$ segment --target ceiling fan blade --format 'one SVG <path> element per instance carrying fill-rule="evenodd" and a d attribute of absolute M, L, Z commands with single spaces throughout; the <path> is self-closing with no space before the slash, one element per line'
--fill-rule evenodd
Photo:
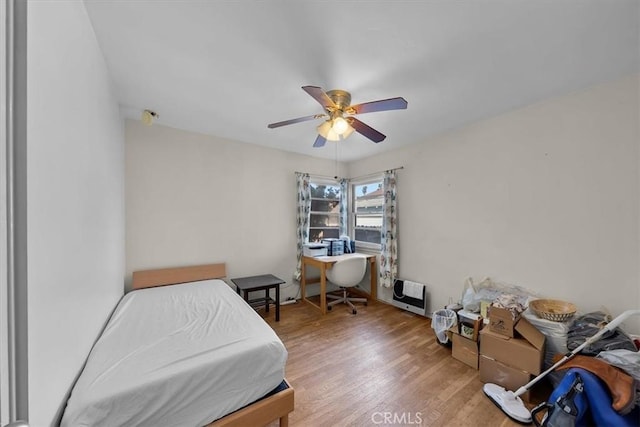
<path fill-rule="evenodd" d="M 313 147 L 317 148 L 322 147 L 325 145 L 326 141 L 326 139 L 320 135 L 318 135 L 313 145 Z"/>
<path fill-rule="evenodd" d="M 288 125 L 315 119 L 327 117 L 325 114 L 317 114 L 313 115 L 297 118 L 279 122 L 269 124 L 268 127 L 272 129 L 275 128 Z"/>
<path fill-rule="evenodd" d="M 357 119 L 353 117 L 348 117 L 347 120 L 352 127 L 359 133 L 376 143 L 383 141 L 386 137 L 385 135 L 365 124 Z"/>
<path fill-rule="evenodd" d="M 350 114 L 359 114 L 382 111 L 402 109 L 406 109 L 408 104 L 404 98 L 400 97 L 399 97 L 369 102 L 351 106 L 346 110 Z"/>
<path fill-rule="evenodd" d="M 326 109 L 329 108 L 336 108 L 335 104 L 327 95 L 322 88 L 313 86 L 303 86 L 302 89 L 315 99 L 321 105 Z"/>

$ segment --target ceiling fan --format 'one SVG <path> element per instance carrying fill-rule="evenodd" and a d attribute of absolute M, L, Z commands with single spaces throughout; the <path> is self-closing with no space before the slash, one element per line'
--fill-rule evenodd
<path fill-rule="evenodd" d="M 323 147 L 327 140 L 334 141 L 340 141 L 346 139 L 354 130 L 376 143 L 383 141 L 386 136 L 354 117 L 352 115 L 374 112 L 407 108 L 407 102 L 404 98 L 399 97 L 351 105 L 351 94 L 343 90 L 332 90 L 325 92 L 322 88 L 314 86 L 303 86 L 302 89 L 315 99 L 324 108 L 325 113 L 307 116 L 269 124 L 267 128 L 274 128 L 316 119 L 327 118 L 318 128 L 318 135 L 313 145 L 315 147 Z"/>

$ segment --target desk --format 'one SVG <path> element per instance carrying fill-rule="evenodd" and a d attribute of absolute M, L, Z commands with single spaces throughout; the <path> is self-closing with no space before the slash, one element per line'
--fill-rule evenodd
<path fill-rule="evenodd" d="M 286 282 L 281 279 L 270 274 L 254 276 L 230 279 L 236 285 L 237 293 L 239 294 L 243 291 L 245 301 L 251 306 L 255 308 L 258 305 L 265 304 L 265 311 L 269 313 L 269 304 L 275 304 L 275 320 L 279 322 L 280 312 L 280 292 L 279 285 Z M 249 300 L 249 292 L 256 291 L 265 290 L 265 297 Z M 275 287 L 276 298 L 274 300 L 269 297 L 269 289 L 271 289 Z"/>
<path fill-rule="evenodd" d="M 335 256 L 329 256 L 313 257 L 303 256 L 301 267 L 301 297 L 302 301 L 306 302 L 320 309 L 321 313 L 325 315 L 327 311 L 326 294 L 326 270 L 331 268 L 337 261 L 354 256 L 364 256 L 369 260 L 370 280 L 371 290 L 369 294 L 359 289 L 354 289 L 354 292 L 361 293 L 374 300 L 377 298 L 377 282 L 376 259 L 376 255 L 356 254 L 347 254 Z M 317 283 L 320 282 L 320 305 L 317 305 L 306 298 L 305 289 L 307 284 Z M 312 266 L 318 268 L 320 272 L 320 279 L 306 280 L 306 266 Z"/>

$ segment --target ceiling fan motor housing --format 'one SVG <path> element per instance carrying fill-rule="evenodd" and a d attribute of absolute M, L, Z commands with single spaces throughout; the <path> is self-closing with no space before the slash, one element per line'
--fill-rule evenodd
<path fill-rule="evenodd" d="M 343 111 L 350 106 L 351 102 L 351 96 L 349 92 L 342 90 L 331 90 L 326 92 L 327 96 L 335 103 L 338 109 Z"/>

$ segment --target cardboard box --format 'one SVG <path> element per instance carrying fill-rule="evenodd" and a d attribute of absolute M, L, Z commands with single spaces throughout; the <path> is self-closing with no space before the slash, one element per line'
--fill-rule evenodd
<path fill-rule="evenodd" d="M 466 323 L 460 323 L 460 334 L 462 337 L 475 341 L 479 340 L 478 339 L 478 333 L 479 329 L 478 327 L 474 325 L 470 325 Z"/>
<path fill-rule="evenodd" d="M 464 310 L 458 311 L 458 333 L 464 337 L 471 339 L 474 341 L 478 341 L 479 332 L 482 328 L 483 324 L 482 318 L 477 314 L 468 312 Z"/>
<path fill-rule="evenodd" d="M 526 384 L 531 380 L 532 376 L 530 373 L 508 366 L 498 361 L 481 354 L 479 361 L 479 374 L 480 380 L 484 383 L 493 383 L 502 386 L 507 390 L 514 391 Z M 529 402 L 530 396 L 530 391 L 528 391 L 519 397 L 524 401 Z"/>
<path fill-rule="evenodd" d="M 509 337 L 514 337 L 514 329 L 520 317 L 516 315 L 515 319 L 511 311 L 497 307 L 490 306 L 488 307 L 489 325 L 489 329 L 496 333 L 505 335 Z"/>
<path fill-rule="evenodd" d="M 516 337 L 512 338 L 485 328 L 480 333 L 480 354 L 514 368 L 533 374 L 539 374 L 543 365 L 545 336 L 532 325 L 527 320 L 523 318 L 517 324 L 515 329 L 521 337 Z"/>
<path fill-rule="evenodd" d="M 477 341 L 466 338 L 454 332 L 451 337 L 452 341 L 452 357 L 477 370 L 478 366 L 479 353 Z"/>
<path fill-rule="evenodd" d="M 519 336 L 523 337 L 525 339 L 532 345 L 537 349 L 544 352 L 546 337 L 539 329 L 529 322 L 526 318 L 522 317 L 518 322 L 515 327 L 515 329 Z"/>

